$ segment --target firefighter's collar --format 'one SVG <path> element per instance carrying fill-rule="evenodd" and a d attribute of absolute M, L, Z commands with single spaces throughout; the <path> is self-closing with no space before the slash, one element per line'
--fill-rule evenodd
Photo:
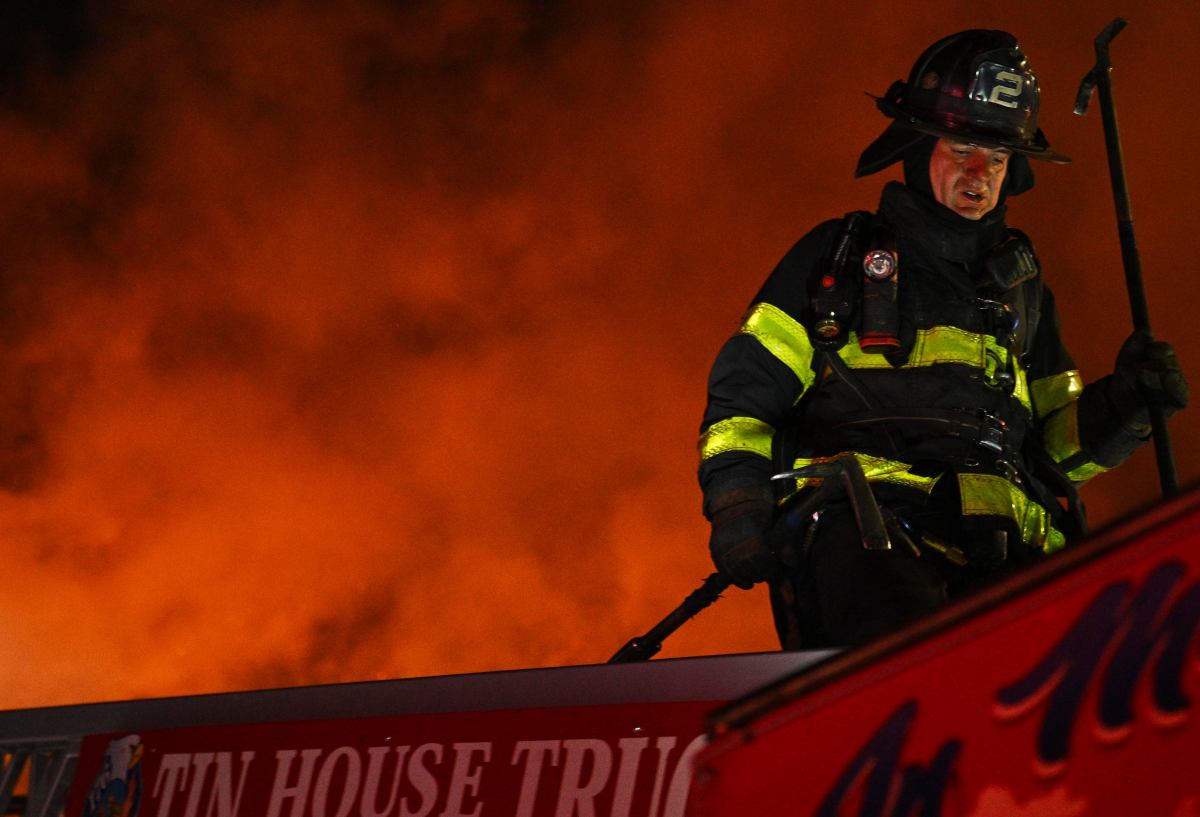
<path fill-rule="evenodd" d="M 971 263 L 980 260 L 985 253 L 1003 238 L 1006 229 L 1005 220 L 1006 208 L 1002 203 L 977 222 L 965 219 L 931 198 L 911 189 L 902 183 L 892 181 L 883 188 L 878 213 L 891 226 L 899 240 L 917 243 L 938 257 L 952 262 Z"/>

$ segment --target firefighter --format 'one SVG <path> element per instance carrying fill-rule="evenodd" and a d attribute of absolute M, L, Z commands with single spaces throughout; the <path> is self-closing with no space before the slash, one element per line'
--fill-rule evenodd
<path fill-rule="evenodd" d="M 1113 373 L 1085 387 L 1060 337 L 1055 304 L 1028 236 L 1005 223 L 1005 200 L 1033 187 L 1032 160 L 1066 164 L 1038 127 L 1039 83 L 1013 35 L 996 30 L 968 30 L 940 39 L 919 56 L 906 81 L 896 81 L 875 104 L 893 122 L 860 156 L 856 176 L 869 175 L 901 162 L 905 183 L 887 182 L 875 213 L 859 212 L 818 225 L 787 253 L 756 295 L 737 333 L 723 345 L 711 371 L 699 445 L 703 510 L 711 525 L 710 552 L 717 569 L 743 589 L 768 580 L 777 629 L 784 649 L 853 645 L 866 641 L 946 604 L 948 600 L 1054 552 L 1085 531 L 1077 486 L 1126 459 L 1149 435 L 1148 404 L 1172 413 L 1187 405 L 1188 387 L 1171 346 L 1136 334 L 1122 344 Z M 778 472 L 845 461 L 847 453 L 858 463 L 889 534 L 891 547 L 872 546 L 848 493 L 824 491 L 818 508 L 808 501 L 824 484 L 815 476 L 771 480 Z"/>

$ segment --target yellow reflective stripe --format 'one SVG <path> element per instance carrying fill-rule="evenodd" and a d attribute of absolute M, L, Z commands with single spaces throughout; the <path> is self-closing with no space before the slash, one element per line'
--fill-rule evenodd
<path fill-rule="evenodd" d="M 1062 463 L 1079 455 L 1082 450 L 1079 436 L 1078 423 L 1078 402 L 1071 402 L 1050 416 L 1043 428 L 1043 436 L 1045 448 L 1055 462 Z M 1110 469 L 1093 462 L 1086 461 L 1066 472 L 1069 479 L 1077 483 L 1082 483 Z"/>
<path fill-rule="evenodd" d="M 940 476 L 921 476 L 910 473 L 911 465 L 905 463 L 858 452 L 852 452 L 859 463 L 868 481 L 894 484 L 917 489 L 926 493 L 930 493 Z M 797 458 L 792 466 L 797 469 L 816 463 L 830 462 L 834 457 Z M 821 483 L 821 478 L 805 478 L 797 480 L 797 489 Z"/>
<path fill-rule="evenodd" d="M 959 364 L 981 369 L 987 379 L 991 380 L 1007 357 L 1008 351 L 997 343 L 992 336 L 948 326 L 936 326 L 922 330 L 917 330 L 913 348 L 908 359 L 901 368 L 906 369 L 926 367 L 942 364 Z M 884 355 L 863 352 L 858 345 L 855 333 L 850 333 L 849 340 L 838 354 L 849 367 L 859 369 L 890 369 L 894 368 Z M 1026 374 L 1018 361 L 1014 361 L 1015 381 L 1013 395 L 1022 405 L 1031 410 Z"/>
<path fill-rule="evenodd" d="M 773 427 L 762 421 L 749 417 L 732 417 L 714 423 L 701 435 L 698 446 L 702 461 L 721 453 L 729 451 L 744 451 L 760 455 L 768 459 L 772 456 Z"/>
<path fill-rule="evenodd" d="M 1069 370 L 1059 374 L 1037 379 L 1030 384 L 1033 403 L 1041 417 L 1045 417 L 1078 398 L 1083 389 L 1083 384 L 1079 371 Z"/>
<path fill-rule="evenodd" d="M 1093 462 L 1089 461 L 1079 465 L 1067 472 L 1068 478 L 1076 483 L 1083 483 L 1102 473 L 1106 472 L 1110 469 Z"/>
<path fill-rule="evenodd" d="M 813 348 L 804 327 L 781 309 L 765 302 L 760 302 L 751 309 L 740 328 L 741 333 L 753 336 L 773 355 L 788 367 L 802 383 L 805 390 L 812 385 L 816 375 L 812 369 Z"/>
<path fill-rule="evenodd" d="M 1060 463 L 1082 451 L 1079 439 L 1077 416 L 1077 404 L 1070 404 L 1051 415 L 1044 425 L 1043 434 L 1045 448 L 1055 462 Z"/>
<path fill-rule="evenodd" d="M 1051 525 L 1048 512 L 1031 499 L 1017 486 L 1003 477 L 985 474 L 964 473 L 957 475 L 964 516 L 979 515 L 996 516 L 1013 520 L 1018 528 L 1023 541 L 1049 554 L 1065 547 L 1065 536 Z"/>

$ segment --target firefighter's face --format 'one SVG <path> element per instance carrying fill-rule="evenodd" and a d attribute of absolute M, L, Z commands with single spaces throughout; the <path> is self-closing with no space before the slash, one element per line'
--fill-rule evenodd
<path fill-rule="evenodd" d="M 930 182 L 936 200 L 962 217 L 977 221 L 997 206 L 1011 153 L 1008 149 L 978 146 L 941 137 L 934 148 L 930 163 Z"/>

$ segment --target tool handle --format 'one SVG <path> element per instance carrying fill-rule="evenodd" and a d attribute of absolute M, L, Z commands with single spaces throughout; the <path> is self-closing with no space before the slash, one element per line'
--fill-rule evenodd
<path fill-rule="evenodd" d="M 1107 155 L 1125 278 L 1134 330 L 1153 336 L 1132 216 L 1111 80 L 1110 42 L 1127 24 L 1122 18 L 1115 18 L 1095 39 L 1097 63 L 1085 78 L 1080 90 L 1080 99 L 1084 98 L 1086 86 L 1093 85 L 1099 92 Z M 1161 407 L 1150 405 L 1150 415 L 1161 487 L 1164 497 L 1174 496 L 1179 490 L 1174 458 L 1165 415 Z M 1077 102 L 1076 113 L 1086 112 L 1086 100 L 1082 106 Z"/>
<path fill-rule="evenodd" d="M 677 630 L 692 617 L 715 602 L 731 583 L 730 579 L 719 573 L 711 573 L 698 588 L 688 595 L 682 603 L 645 634 L 631 639 L 607 661 L 611 664 L 649 660 L 661 650 L 662 642 Z"/>

